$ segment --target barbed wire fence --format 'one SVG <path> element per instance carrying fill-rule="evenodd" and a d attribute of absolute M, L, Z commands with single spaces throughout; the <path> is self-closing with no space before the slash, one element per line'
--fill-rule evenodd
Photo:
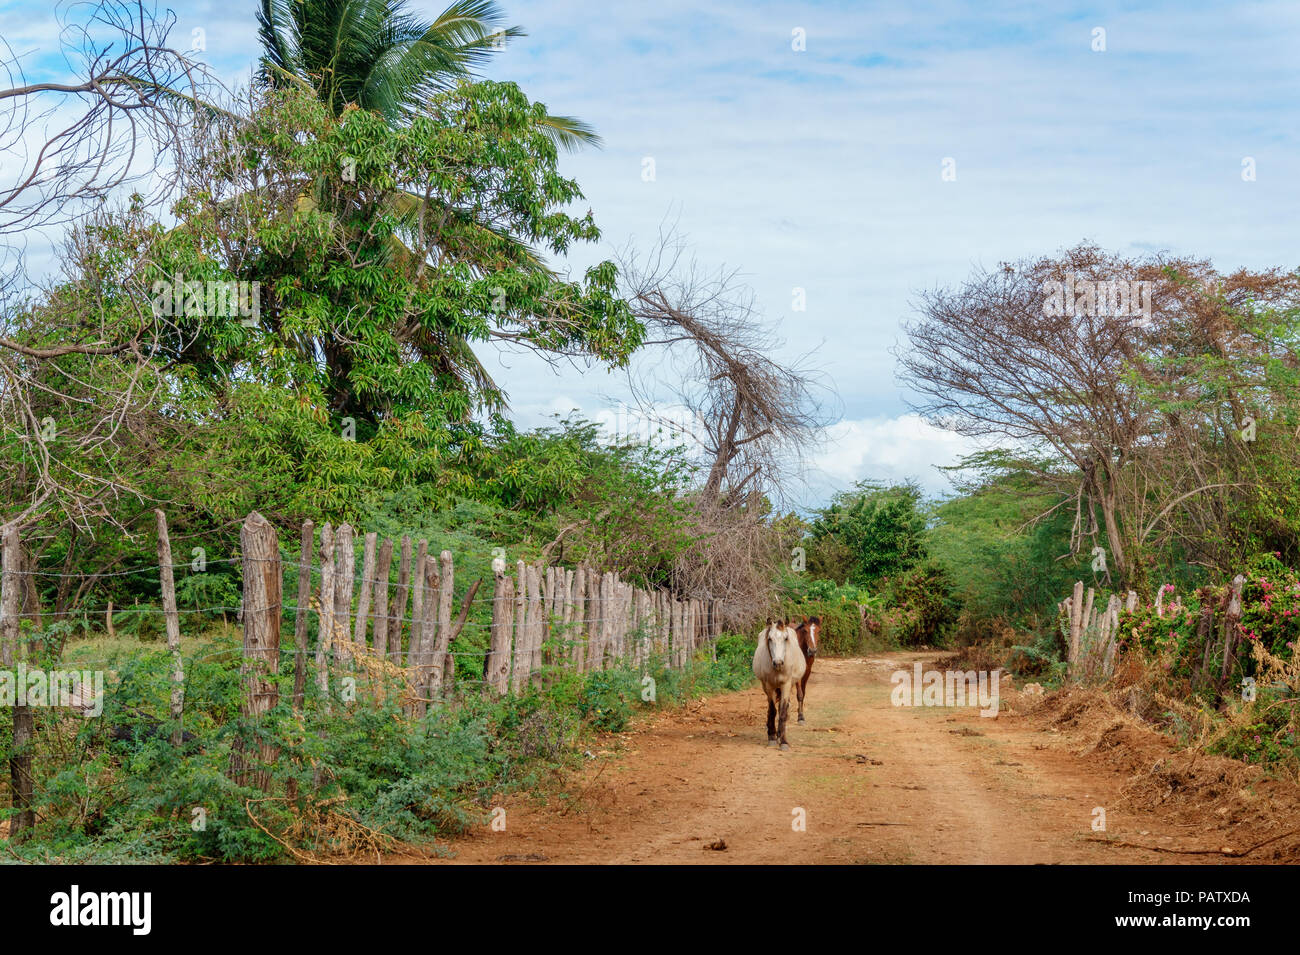
<path fill-rule="evenodd" d="M 202 561 L 199 566 L 228 563 L 243 570 L 239 604 L 179 608 L 174 573 L 196 563 L 173 561 L 166 515 L 158 509 L 156 517 L 157 563 L 98 575 L 144 579 L 159 586 L 162 606 L 117 607 L 117 616 L 161 616 L 171 663 L 171 743 L 180 746 L 188 708 L 204 701 L 186 698 L 186 663 L 181 650 L 182 616 L 233 612 L 242 630 L 242 643 L 190 659 L 190 666 L 213 658 L 238 660 L 242 689 L 240 712 L 253 726 L 280 701 L 281 660 L 293 658 L 292 710 L 302 712 L 308 681 L 313 679 L 326 709 L 344 702 L 340 689 L 368 678 L 376 696 L 398 686 L 405 714 L 416 719 L 466 693 L 518 695 L 558 670 L 578 674 L 657 660 L 671 668 L 683 668 L 701 648 L 712 648 L 722 629 L 722 602 L 636 587 L 612 571 L 515 561 L 512 569 L 500 554 L 492 559 L 490 594 L 481 594 L 483 579 L 471 581 L 458 602 L 453 553 L 431 549 L 429 540 L 379 538 L 378 533 L 357 533 L 351 525 L 303 523 L 296 552 L 281 546 L 278 530 L 257 512 L 249 514 L 240 528 L 240 556 Z M 114 605 L 41 613 L 38 580 L 74 575 L 39 570 L 24 548 L 16 526 L 0 528 L 3 556 L 0 584 L 0 663 L 8 670 L 30 658 L 33 651 L 20 626 L 26 619 L 38 633 L 52 620 L 104 618 L 106 631 L 112 633 Z M 16 699 L 10 765 L 14 806 L 11 837 L 32 828 L 34 726 L 30 707 Z M 232 754 L 231 779 L 266 790 L 277 754 L 272 744 L 259 740 L 248 753 L 239 745 Z M 296 571 L 296 590 L 289 601 L 284 592 Z M 79 697 L 74 705 L 90 708 L 96 701 Z"/>

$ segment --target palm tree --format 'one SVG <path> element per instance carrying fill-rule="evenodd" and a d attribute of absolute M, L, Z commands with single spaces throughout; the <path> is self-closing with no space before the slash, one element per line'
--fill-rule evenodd
<path fill-rule="evenodd" d="M 350 106 L 376 112 L 395 127 L 418 115 L 431 96 L 475 75 L 478 69 L 509 38 L 525 36 L 523 29 L 504 26 L 504 17 L 494 0 L 456 0 L 430 23 L 411 12 L 409 0 L 262 0 L 257 17 L 264 54 L 258 76 L 271 87 L 309 86 L 337 118 Z M 426 337 L 418 343 L 425 361 L 476 394 L 484 406 L 497 411 L 504 407 L 504 396 L 466 340 L 449 335 Z M 558 147 L 569 150 L 601 142 L 591 127 L 576 118 L 547 115 L 540 124 Z M 424 199 L 406 192 L 394 198 L 392 211 L 406 222 L 416 219 Z M 476 227 L 512 242 L 532 269 L 550 271 L 525 243 L 508 240 L 491 225 L 462 222 L 462 227 Z M 299 201 L 299 208 L 319 208 L 322 196 L 307 193 Z M 394 256 L 410 254 L 396 235 L 389 240 Z"/>
<path fill-rule="evenodd" d="M 505 39 L 525 36 L 521 28 L 501 26 L 505 20 L 494 0 L 456 0 L 432 22 L 425 22 L 411 12 L 409 0 L 263 0 L 257 17 L 264 54 L 258 77 L 273 86 L 308 83 L 339 117 L 349 104 L 379 113 L 392 124 L 401 124 L 420 110 L 429 96 L 473 75 Z M 557 144 L 570 149 L 600 141 L 588 125 L 572 117 L 548 117 L 547 129 Z"/>

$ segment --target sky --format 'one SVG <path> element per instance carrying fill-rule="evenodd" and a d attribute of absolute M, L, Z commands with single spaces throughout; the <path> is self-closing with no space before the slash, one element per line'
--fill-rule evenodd
<path fill-rule="evenodd" d="M 917 480 L 933 495 L 951 489 L 941 468 L 974 448 L 969 441 L 930 426 L 913 414 L 893 369 L 920 291 L 961 283 L 974 269 L 1055 252 L 1086 240 L 1128 256 L 1161 251 L 1208 258 L 1221 269 L 1295 267 L 1300 171 L 1295 103 L 1300 100 L 1300 3 L 1144 3 L 938 2 L 631 4 L 573 1 L 502 4 L 508 19 L 528 32 L 493 59 L 486 75 L 515 82 L 554 113 L 578 116 L 596 128 L 605 146 L 564 156 L 560 169 L 580 184 L 605 239 L 564 263 L 579 269 L 627 245 L 649 248 L 665 222 L 672 223 L 702 267 L 738 269 L 782 341 L 781 359 L 807 358 L 834 387 L 837 419 L 816 449 L 795 503 L 810 507 L 859 480 Z M 621 376 L 484 348 L 481 357 L 509 393 L 513 416 L 526 426 L 575 409 L 595 420 L 614 419 L 627 392 Z M 201 58 L 227 83 L 247 82 L 257 51 L 254 0 L 174 2 L 176 47 L 202 40 Z M 0 35 L 21 55 L 30 76 L 56 72 L 57 16 L 46 1 L 0 0 Z M 431 18 L 443 5 L 417 0 L 415 10 Z"/>

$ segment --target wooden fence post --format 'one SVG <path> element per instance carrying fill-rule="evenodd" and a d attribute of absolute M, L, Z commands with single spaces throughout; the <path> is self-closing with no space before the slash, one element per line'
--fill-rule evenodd
<path fill-rule="evenodd" d="M 176 600 L 173 569 L 173 562 L 166 518 L 162 509 L 155 509 L 159 571 L 166 632 L 167 645 L 173 664 L 170 713 L 174 725 L 171 740 L 173 746 L 179 747 L 182 741 L 182 729 L 184 694 L 184 673 L 180 639 L 179 619 Z"/>
<path fill-rule="evenodd" d="M 514 626 L 512 666 L 511 671 L 511 691 L 518 693 L 526 682 L 531 659 L 529 644 L 529 634 L 527 622 L 527 564 L 521 559 L 516 561 L 516 572 L 513 596 L 513 622 Z"/>
<path fill-rule="evenodd" d="M 616 573 L 610 572 L 606 576 L 605 614 L 607 622 L 604 644 L 604 655 L 607 665 L 616 666 L 620 657 L 621 619 L 621 584 Z"/>
<path fill-rule="evenodd" d="M 542 643 L 545 644 L 552 634 L 553 619 L 556 613 L 557 586 L 556 575 L 556 567 L 547 565 L 544 569 L 540 569 L 542 588 Z M 549 658 L 545 662 L 550 663 Z"/>
<path fill-rule="evenodd" d="M 540 679 L 542 662 L 542 646 L 544 638 L 545 622 L 543 615 L 543 605 L 541 571 L 537 565 L 530 565 L 527 569 L 529 641 L 529 653 L 527 677 L 528 682 L 534 682 Z"/>
<path fill-rule="evenodd" d="M 587 651 L 587 671 L 603 670 L 605 650 L 608 640 L 609 610 L 609 573 L 601 573 L 592 579 L 592 599 L 591 604 L 592 618 L 589 630 L 590 634 Z"/>
<path fill-rule="evenodd" d="M 412 544 L 410 536 L 404 535 L 401 542 L 398 583 L 390 613 L 387 635 L 390 661 L 400 666 L 402 659 L 402 624 L 405 617 L 411 580 Z"/>
<path fill-rule="evenodd" d="M 1120 606 L 1120 596 L 1112 594 L 1109 599 L 1105 617 L 1105 640 L 1102 645 L 1104 654 L 1102 661 L 1103 675 L 1109 677 L 1113 672 L 1113 667 L 1118 637 L 1118 617 Z"/>
<path fill-rule="evenodd" d="M 1203 646 L 1203 658 L 1198 683 L 1203 688 L 1209 682 L 1209 670 L 1212 657 L 1212 651 L 1215 640 L 1214 620 L 1215 608 L 1214 601 L 1207 599 L 1201 608 L 1197 624 L 1197 636 Z"/>
<path fill-rule="evenodd" d="M 571 658 L 576 672 L 580 674 L 584 672 L 586 653 L 585 619 L 586 615 L 586 568 L 580 564 L 574 571 L 573 596 L 572 627 L 571 631 L 573 643 Z"/>
<path fill-rule="evenodd" d="M 309 626 L 309 606 L 311 595 L 311 574 L 314 544 L 314 523 L 309 519 L 302 524 L 299 558 L 299 575 L 295 614 L 295 658 L 292 706 L 295 713 L 301 712 L 305 696 L 307 641 Z"/>
<path fill-rule="evenodd" d="M 407 666 L 414 673 L 418 673 L 424 626 L 425 582 L 428 562 L 428 540 L 420 539 L 412 582 L 412 620 L 408 645 Z"/>
<path fill-rule="evenodd" d="M 0 583 L 0 663 L 10 669 L 25 656 L 21 643 L 20 619 L 23 584 L 23 555 L 17 527 L 11 523 L 1 528 L 3 577 Z M 34 827 L 34 811 L 31 807 L 34 791 L 31 749 L 34 735 L 34 727 L 30 710 L 15 701 L 12 719 L 12 748 L 9 759 L 12 806 L 15 812 L 11 819 L 10 838 L 16 842 L 24 840 Z"/>
<path fill-rule="evenodd" d="M 245 688 L 241 714 L 253 723 L 274 707 L 279 698 L 274 677 L 278 674 L 282 604 L 282 581 L 277 534 L 274 527 L 255 511 L 246 520 L 241 529 L 244 587 L 244 637 L 241 676 Z M 271 769 L 278 754 L 278 748 L 268 743 L 255 744 L 257 762 L 248 759 L 244 740 L 236 740 L 231 758 L 231 777 L 239 785 L 252 786 L 269 793 L 271 786 Z"/>
<path fill-rule="evenodd" d="M 316 659 L 318 684 L 327 711 L 329 706 L 329 673 L 334 633 L 334 541 L 332 525 L 328 521 L 321 529 L 321 577 L 320 584 L 318 638 Z"/>
<path fill-rule="evenodd" d="M 440 579 L 437 608 L 437 634 L 436 641 L 430 640 L 431 650 L 429 686 L 431 699 L 441 691 L 445 675 L 446 660 L 451 638 L 451 616 L 454 591 L 454 566 L 452 553 L 446 549 L 439 554 Z"/>
<path fill-rule="evenodd" d="M 400 647 L 400 634 L 390 633 L 390 615 L 388 594 L 391 568 L 394 546 L 392 539 L 386 537 L 380 549 L 373 586 L 373 647 L 380 660 L 387 660 L 389 652 L 389 644 L 395 635 Z"/>
<path fill-rule="evenodd" d="M 346 521 L 335 530 L 335 600 L 334 605 L 335 625 L 338 636 L 338 656 L 340 660 L 350 661 L 352 657 L 349 644 L 351 629 L 351 614 L 356 572 L 356 559 L 353 528 Z"/>
<path fill-rule="evenodd" d="M 375 571 L 377 536 L 376 531 L 364 534 L 362 574 L 361 574 L 353 636 L 353 642 L 359 647 L 363 648 L 367 646 L 367 625 L 369 621 L 371 597 Z"/>
<path fill-rule="evenodd" d="M 1076 581 L 1070 603 L 1070 631 L 1068 649 L 1068 659 L 1069 669 L 1073 669 L 1078 659 L 1080 648 L 1083 617 L 1083 581 Z"/>
<path fill-rule="evenodd" d="M 504 571 L 504 559 L 497 558 L 493 560 L 494 586 L 489 648 L 484 660 L 483 680 L 486 686 L 498 694 L 504 693 L 508 686 L 510 662 L 510 598 L 508 592 L 508 579 Z"/>
<path fill-rule="evenodd" d="M 1226 610 L 1224 626 L 1225 631 L 1224 656 L 1219 683 L 1219 692 L 1222 693 L 1231 671 L 1231 663 L 1235 660 L 1234 649 L 1236 642 L 1238 626 L 1242 615 L 1242 592 L 1245 580 L 1244 575 L 1237 575 L 1232 582 L 1228 606 Z"/>
<path fill-rule="evenodd" d="M 418 716 L 423 717 L 427 711 L 428 696 L 433 647 L 436 639 L 436 625 L 438 604 L 435 596 L 439 588 L 440 580 L 436 564 L 430 556 L 424 562 L 424 586 L 425 596 L 418 653 L 414 679 L 417 698 L 416 711 Z"/>

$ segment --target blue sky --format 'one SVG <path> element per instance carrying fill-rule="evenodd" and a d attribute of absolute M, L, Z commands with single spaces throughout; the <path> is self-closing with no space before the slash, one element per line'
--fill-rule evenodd
<path fill-rule="evenodd" d="M 613 4 L 574 2 L 503 3 L 509 19 L 529 32 L 494 59 L 489 76 L 513 80 L 556 113 L 576 115 L 595 125 L 606 147 L 566 157 L 562 168 L 580 182 L 609 245 L 573 256 L 578 267 L 626 243 L 649 244 L 666 218 L 674 220 L 702 264 L 740 268 L 793 356 L 812 351 L 838 391 L 843 420 L 830 429 L 800 496 L 807 504 L 859 478 L 918 478 L 933 492 L 947 487 L 933 465 L 951 463 L 967 442 L 932 430 L 910 416 L 891 356 L 918 290 L 962 281 L 976 266 L 1052 252 L 1086 239 L 1127 254 L 1158 250 L 1209 257 L 1219 268 L 1295 266 L 1300 173 L 1295 102 L 1300 101 L 1300 5 L 1292 3 L 712 3 Z M 594 417 L 609 413 L 622 392 L 618 376 L 552 369 L 527 355 L 485 356 L 509 391 L 516 417 L 527 425 L 575 407 Z M 178 47 L 203 29 L 208 63 L 228 82 L 246 80 L 256 53 L 254 1 L 176 2 Z M 47 3 L 0 0 L 0 31 L 34 74 L 48 67 L 56 29 Z M 806 312 L 791 309 L 794 288 L 806 289 Z M 1256 181 L 1242 181 L 1244 158 L 1254 159 Z M 645 157 L 655 160 L 654 182 L 641 178 Z M 955 161 L 955 181 L 940 177 L 946 157 Z M 792 49 L 796 29 L 806 35 L 806 50 Z M 1105 51 L 1094 50 L 1096 28 L 1105 30 Z M 421 1 L 416 6 L 431 16 L 442 6 Z"/>

